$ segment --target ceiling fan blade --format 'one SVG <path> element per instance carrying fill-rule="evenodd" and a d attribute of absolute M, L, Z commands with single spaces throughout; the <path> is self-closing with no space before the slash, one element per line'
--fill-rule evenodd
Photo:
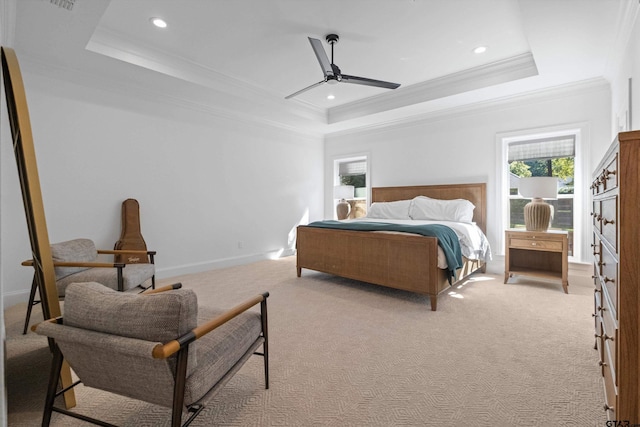
<path fill-rule="evenodd" d="M 401 84 L 372 79 L 342 74 L 341 82 L 371 86 L 384 88 L 389 89 L 394 89 L 398 88 Z"/>
<path fill-rule="evenodd" d="M 320 40 L 308 37 L 309 40 L 325 77 L 334 75 L 333 69 Z"/>
<path fill-rule="evenodd" d="M 285 99 L 289 99 L 298 95 L 311 89 L 324 83 L 325 83 L 325 79 L 321 81 L 313 84 L 307 87 L 296 92 L 285 97 Z"/>

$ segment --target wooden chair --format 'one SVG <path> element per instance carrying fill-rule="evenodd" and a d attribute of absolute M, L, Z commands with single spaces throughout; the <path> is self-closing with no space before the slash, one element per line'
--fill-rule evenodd
<path fill-rule="evenodd" d="M 119 291 L 127 291 L 140 287 L 139 291 L 142 291 L 146 282 L 150 281 L 151 289 L 155 288 L 155 266 L 154 261 L 155 251 L 109 250 L 98 250 L 91 239 L 75 239 L 68 241 L 52 244 L 51 249 L 55 269 L 56 285 L 59 298 L 64 298 L 66 288 L 69 284 L 77 282 L 97 282 Z M 149 257 L 150 263 L 137 263 L 133 264 L 106 262 L 99 259 L 99 255 L 116 255 L 124 253 L 129 254 L 138 253 L 142 256 Z M 38 287 L 34 276 L 31 288 L 23 332 L 26 335 L 33 307 L 41 302 L 34 298 Z M 33 260 L 27 260 L 22 263 L 23 266 L 33 266 Z"/>
<path fill-rule="evenodd" d="M 80 380 L 85 386 L 104 390 L 124 396 L 172 408 L 172 426 L 181 426 L 184 408 L 187 412 L 184 425 L 189 424 L 203 408 L 205 403 L 228 382 L 253 353 L 264 357 L 265 388 L 269 388 L 268 365 L 267 301 L 268 293 L 256 296 L 229 310 L 219 310 L 197 306 L 196 294 L 191 290 L 180 289 L 180 284 L 136 294 L 118 292 L 97 283 L 74 283 L 67 288 L 64 317 L 45 321 L 31 328 L 37 333 L 51 338 L 54 352 L 42 425 L 49 426 L 53 411 L 101 425 L 112 425 L 103 421 L 56 406 L 55 398 L 63 392 L 57 392 L 59 375 L 63 360 L 67 361 Z M 249 310 L 260 303 L 260 312 Z M 257 352 L 261 345 L 264 352 Z"/>

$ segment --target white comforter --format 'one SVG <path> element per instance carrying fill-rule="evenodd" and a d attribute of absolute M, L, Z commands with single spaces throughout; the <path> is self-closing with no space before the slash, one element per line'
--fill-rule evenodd
<path fill-rule="evenodd" d="M 482 231 L 476 224 L 447 221 L 386 219 L 368 218 L 364 217 L 350 220 L 346 220 L 346 222 L 373 222 L 412 225 L 441 224 L 450 227 L 457 235 L 460 242 L 462 255 L 467 258 L 473 260 L 480 260 L 484 262 L 491 260 L 492 257 L 489 243 L 485 235 Z M 438 246 L 438 267 L 442 269 L 447 268 L 447 263 L 442 249 Z"/>

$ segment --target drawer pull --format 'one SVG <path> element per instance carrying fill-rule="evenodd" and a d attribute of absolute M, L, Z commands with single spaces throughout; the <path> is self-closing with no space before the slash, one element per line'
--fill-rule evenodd
<path fill-rule="evenodd" d="M 604 279 L 604 281 L 605 283 L 610 282 L 615 283 L 615 279 L 610 278 L 605 276 Z"/>
<path fill-rule="evenodd" d="M 538 244 L 536 242 L 532 242 L 531 244 L 532 246 L 536 246 Z"/>
<path fill-rule="evenodd" d="M 604 225 L 610 224 L 614 224 L 615 221 L 613 220 L 608 220 L 604 218 L 602 218 L 602 221 Z"/>
<path fill-rule="evenodd" d="M 610 406 L 606 404 L 604 404 L 604 410 L 607 411 L 611 411 L 609 410 L 613 411 L 614 409 L 614 407 L 612 406 Z"/>
<path fill-rule="evenodd" d="M 597 263 L 599 264 L 597 265 L 601 266 L 605 266 L 606 264 L 606 263 L 601 261 Z"/>
<path fill-rule="evenodd" d="M 600 335 L 596 333 L 594 336 L 596 337 L 594 338 L 602 338 L 602 335 Z"/>
<path fill-rule="evenodd" d="M 616 175 L 616 171 L 614 170 L 612 171 L 608 170 L 604 170 L 603 172 L 605 179 L 608 179 L 609 177 L 609 175 Z"/>
<path fill-rule="evenodd" d="M 604 333 L 603 337 L 605 341 L 608 340 L 614 341 L 614 337 L 609 336 L 605 334 Z"/>
<path fill-rule="evenodd" d="M 604 367 L 608 366 L 608 364 L 602 361 L 599 361 L 598 365 Z"/>

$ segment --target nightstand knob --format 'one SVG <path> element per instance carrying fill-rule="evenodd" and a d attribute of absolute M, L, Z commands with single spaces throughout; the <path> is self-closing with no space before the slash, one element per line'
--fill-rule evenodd
<path fill-rule="evenodd" d="M 532 247 L 533 246 L 536 246 L 538 244 L 535 242 L 531 242 Z"/>

